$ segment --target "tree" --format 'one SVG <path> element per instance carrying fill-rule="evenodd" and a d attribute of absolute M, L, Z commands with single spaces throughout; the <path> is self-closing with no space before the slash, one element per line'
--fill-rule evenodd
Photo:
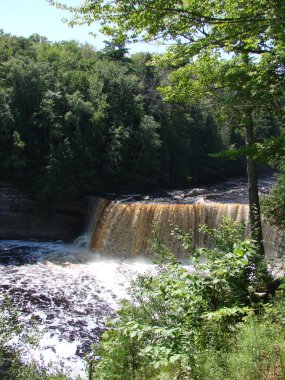
<path fill-rule="evenodd" d="M 261 74 L 258 65 L 255 61 L 254 57 L 251 57 L 246 53 L 239 55 L 229 60 L 221 58 L 218 53 L 217 55 L 205 53 L 202 56 L 198 57 L 196 61 L 188 64 L 176 70 L 170 76 L 172 84 L 161 89 L 166 99 L 173 101 L 179 101 L 193 103 L 202 101 L 205 106 L 214 108 L 216 116 L 221 124 L 232 129 L 239 129 L 244 131 L 245 145 L 248 150 L 252 148 L 255 142 L 255 137 L 254 132 L 258 122 L 259 115 L 270 110 L 270 107 L 275 106 L 276 99 L 268 93 L 268 83 L 261 79 Z M 255 162 L 247 152 L 247 165 L 251 229 L 253 238 L 257 240 L 260 253 L 263 254 L 262 234 L 260 210 L 260 204 L 258 194 L 257 170 Z"/>
<path fill-rule="evenodd" d="M 127 61 L 126 55 L 128 52 L 128 50 L 125 45 L 125 42 L 118 42 L 114 39 L 110 41 L 104 41 L 105 45 L 104 49 L 102 51 L 110 60 L 119 61 L 124 62 L 122 61 Z"/>
<path fill-rule="evenodd" d="M 163 57 L 158 59 L 159 64 L 164 64 L 176 68 L 171 79 L 175 79 L 174 88 L 169 86 L 163 90 L 167 94 L 169 99 L 193 102 L 192 95 L 196 92 L 205 95 L 212 101 L 215 96 L 223 95 L 221 104 L 226 112 L 222 116 L 223 120 L 229 122 L 228 114 L 233 104 L 237 101 L 236 113 L 239 117 L 239 128 L 243 125 L 245 133 L 245 143 L 248 149 L 254 144 L 254 122 L 255 112 L 260 110 L 260 107 L 276 105 L 276 100 L 283 92 L 285 69 L 285 3 L 281 0 L 258 0 L 254 2 L 226 0 L 161 0 L 111 1 L 107 3 L 103 0 L 86 1 L 79 7 L 69 7 L 56 3 L 57 6 L 69 9 L 76 14 L 70 23 L 100 21 L 104 33 L 111 35 L 121 36 L 122 40 L 136 41 L 140 39 L 147 40 L 161 39 L 172 43 Z M 263 250 L 256 169 L 254 161 L 247 154 L 247 165 L 249 188 L 250 217 L 253 235 L 257 239 L 260 253 L 264 254 Z M 227 54 L 227 62 L 224 62 L 223 54 Z M 213 68 L 214 72 L 208 71 L 209 67 Z M 49 2 L 55 4 L 54 0 Z"/>
<path fill-rule="evenodd" d="M 285 230 L 285 136 L 284 131 L 278 137 L 274 139 L 270 139 L 266 140 L 266 147 L 262 144 L 259 145 L 256 154 L 258 159 L 268 162 L 269 161 L 272 166 L 278 169 L 277 181 L 273 187 L 270 195 L 263 200 L 262 204 L 264 213 L 271 223 L 272 224 L 284 232 Z"/>
<path fill-rule="evenodd" d="M 285 38 L 284 34 L 285 22 L 284 18 L 285 6 L 283 0 L 258 0 L 249 3 L 243 0 L 205 0 L 201 1 L 195 0 L 135 0 L 130 2 L 124 1 L 111 1 L 107 3 L 103 0 L 85 0 L 81 6 L 68 6 L 54 0 L 46 0 L 50 3 L 59 7 L 71 10 L 74 14 L 71 24 L 82 22 L 91 23 L 97 20 L 102 26 L 102 31 L 107 34 L 116 36 L 117 40 L 121 37 L 122 41 L 135 41 L 139 39 L 148 40 L 160 39 L 175 42 L 168 50 L 168 54 L 180 57 L 182 62 L 188 62 L 189 58 L 207 49 L 222 49 L 229 53 L 239 54 L 243 53 L 269 55 L 269 60 L 272 64 L 284 66 L 284 48 Z"/>

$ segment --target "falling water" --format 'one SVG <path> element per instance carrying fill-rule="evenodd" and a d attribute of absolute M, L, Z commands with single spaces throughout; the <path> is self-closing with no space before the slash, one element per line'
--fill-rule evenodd
<path fill-rule="evenodd" d="M 91 245 L 91 240 L 93 232 L 96 227 L 98 221 L 103 211 L 109 202 L 107 199 L 98 197 L 90 197 L 89 199 L 87 212 L 86 219 L 85 229 L 84 233 L 76 238 L 73 243 L 75 246 L 89 249 Z"/>
<path fill-rule="evenodd" d="M 94 214 L 94 219 L 90 219 L 91 227 L 89 227 L 89 246 L 92 250 L 105 256 L 116 257 L 128 257 L 151 256 L 151 246 L 150 241 L 154 225 L 157 225 L 160 239 L 166 245 L 179 257 L 183 257 L 185 255 L 179 243 L 171 233 L 175 227 L 179 227 L 183 231 L 192 234 L 193 241 L 196 246 L 208 246 L 205 235 L 199 232 L 199 225 L 206 225 L 211 228 L 217 228 L 221 223 L 224 217 L 228 217 L 237 222 L 244 222 L 246 226 L 245 237 L 249 237 L 249 208 L 247 204 L 220 203 L 172 204 L 150 203 L 131 203 L 127 204 L 114 201 L 113 202 L 100 200 L 100 205 Z M 263 231 L 265 251 L 268 257 L 277 258 L 284 247 L 284 235 L 264 221 L 263 226 Z"/>
<path fill-rule="evenodd" d="M 276 266 L 283 267 L 285 247 L 285 239 L 284 232 L 272 226 L 268 223 L 264 221 L 262 225 L 263 236 L 264 242 L 264 248 L 267 259 L 274 259 Z"/>
<path fill-rule="evenodd" d="M 158 226 L 160 239 L 178 255 L 181 256 L 177 243 L 170 233 L 176 226 L 185 232 L 191 231 L 195 245 L 202 245 L 205 241 L 205 237 L 197 230 L 200 225 L 205 224 L 212 228 L 216 228 L 222 221 L 225 216 L 229 216 L 232 220 L 240 222 L 248 220 L 248 206 L 243 204 L 224 204 L 214 203 L 192 204 L 144 204 L 138 203 L 128 204 L 124 204 L 116 202 L 110 202 L 105 208 L 95 226 L 93 233 L 91 244 L 91 249 L 97 252 L 103 252 L 108 255 L 132 257 L 146 255 L 150 255 L 150 240 L 154 224 Z"/>

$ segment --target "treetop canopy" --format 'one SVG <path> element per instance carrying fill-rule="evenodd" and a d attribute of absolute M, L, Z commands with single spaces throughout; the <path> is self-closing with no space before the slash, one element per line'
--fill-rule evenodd
<path fill-rule="evenodd" d="M 69 23 L 90 23 L 97 22 L 101 25 L 103 33 L 130 41 L 151 40 L 174 41 L 176 46 L 189 56 L 194 55 L 205 49 L 222 49 L 227 52 L 263 54 L 284 46 L 285 38 L 285 4 L 283 0 L 257 0 L 253 1 L 243 0 L 152 0 L 137 0 L 131 1 L 115 0 L 111 1 L 101 0 L 84 0 L 82 5 L 75 7 L 69 7 L 60 2 L 48 0 L 51 4 L 73 11 L 74 16 Z"/>

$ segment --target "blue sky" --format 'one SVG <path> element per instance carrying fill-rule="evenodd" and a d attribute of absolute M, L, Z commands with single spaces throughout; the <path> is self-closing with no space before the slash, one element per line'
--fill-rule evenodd
<path fill-rule="evenodd" d="M 88 34 L 90 31 L 97 33 L 95 26 L 91 27 L 83 26 L 78 26 L 71 28 L 66 24 L 62 22 L 62 18 L 68 18 L 70 13 L 56 9 L 48 4 L 46 0 L 0 0 L 0 29 L 4 29 L 4 33 L 9 33 L 14 35 L 27 37 L 35 33 L 46 37 L 51 41 L 76 40 L 82 43 L 87 42 L 91 44 L 97 49 L 101 49 L 104 45 L 103 41 L 107 38 L 99 34 L 96 39 Z M 164 47 L 153 44 L 137 44 L 129 46 L 131 54 L 138 51 L 160 52 L 164 51 Z M 80 4 L 81 0 L 65 0 L 64 2 L 69 5 L 76 5 Z"/>

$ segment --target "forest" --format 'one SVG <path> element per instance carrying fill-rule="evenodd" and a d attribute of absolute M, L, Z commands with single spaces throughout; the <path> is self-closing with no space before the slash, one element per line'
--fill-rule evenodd
<path fill-rule="evenodd" d="M 152 54 L 138 53 L 129 56 L 125 43 L 114 40 L 107 42 L 104 49 L 97 51 L 91 46 L 69 41 L 51 43 L 44 37 L 34 35 L 28 38 L 12 36 L 1 31 L 0 40 L 1 77 L 0 100 L 1 123 L 0 150 L 1 178 L 8 180 L 37 200 L 51 207 L 63 201 L 86 195 L 114 192 L 145 192 L 163 188 L 191 187 L 198 184 L 216 182 L 234 176 L 245 175 L 245 151 L 243 151 L 243 131 L 237 127 L 233 118 L 238 115 L 220 115 L 220 105 L 210 103 L 210 96 L 206 100 L 194 98 L 194 102 L 183 103 L 177 99 L 169 99 L 160 92 L 166 91 L 173 68 L 164 64 L 154 66 Z M 256 148 L 253 153 L 263 168 L 269 163 L 280 169 L 283 165 L 276 149 L 282 154 L 283 135 L 276 140 L 269 140 L 282 133 L 282 116 L 277 108 L 268 108 L 254 116 Z M 262 146 L 270 146 L 266 155 Z M 219 94 L 220 98 L 229 95 Z"/>
<path fill-rule="evenodd" d="M 230 129 L 222 130 L 216 121 L 215 113 L 199 104 L 191 106 L 180 105 L 176 102 L 165 103 L 157 88 L 167 82 L 167 70 L 149 65 L 152 57 L 147 53 L 139 53 L 129 56 L 124 45 L 115 42 L 107 43 L 103 51 L 95 51 L 92 46 L 82 45 L 73 41 L 57 43 L 48 42 L 45 38 L 35 35 L 29 38 L 17 37 L 2 32 L 0 38 L 1 76 L 1 177 L 6 177 L 22 189 L 36 195 L 41 202 L 57 202 L 77 196 L 107 192 L 146 191 L 166 187 L 178 187 L 220 180 L 227 177 L 244 173 L 244 162 L 240 160 L 230 162 L 223 158 L 210 159 L 209 154 L 224 150 L 231 144 L 241 145 L 241 138 Z M 260 136 L 269 135 L 268 129 L 260 128 Z M 273 123 L 272 133 L 278 133 L 278 124 Z M 271 119 L 270 114 L 263 123 L 268 124 Z"/>
<path fill-rule="evenodd" d="M 78 7 L 69 7 L 61 2 L 47 1 L 54 6 L 71 11 L 70 25 L 97 22 L 108 38 L 103 49 L 97 52 L 92 46 L 71 41 L 49 42 L 45 37 L 35 34 L 28 38 L 13 36 L 2 31 L 0 37 L 1 80 L 0 85 L 0 155 L 1 177 L 48 207 L 57 206 L 60 202 L 84 196 L 112 193 L 150 192 L 158 189 L 189 188 L 201 184 L 217 182 L 235 176 L 247 175 L 248 181 L 250 232 L 244 225 L 225 217 L 215 228 L 200 224 L 199 231 L 209 244 L 198 248 L 191 234 L 174 225 L 172 234 L 189 260 L 182 264 L 171 250 L 159 237 L 159 225 L 154 225 L 150 243 L 156 268 L 155 274 L 144 273 L 131 282 L 127 297 L 119 302 L 115 315 L 109 318 L 99 342 L 94 342 L 86 358 L 87 368 L 85 378 L 107 380 L 279 380 L 285 379 L 285 317 L 284 246 L 280 245 L 281 266 L 264 255 L 262 231 L 264 223 L 270 223 L 284 238 L 285 220 L 285 144 L 284 111 L 285 55 L 285 3 L 281 0 L 247 2 L 243 0 L 185 0 L 84 1 Z M 0 373 L 4 379 L 57 380 L 71 379 L 62 369 L 52 371 L 35 363 L 23 364 L 19 353 L 4 345 L 6 340 L 23 327 L 8 299 L 1 303 L 2 313 L 0 320 Z M 128 43 L 160 40 L 169 46 L 164 54 L 128 53 Z M 278 177 L 270 194 L 260 200 L 258 190 L 258 178 L 260 170 L 269 170 Z"/>

